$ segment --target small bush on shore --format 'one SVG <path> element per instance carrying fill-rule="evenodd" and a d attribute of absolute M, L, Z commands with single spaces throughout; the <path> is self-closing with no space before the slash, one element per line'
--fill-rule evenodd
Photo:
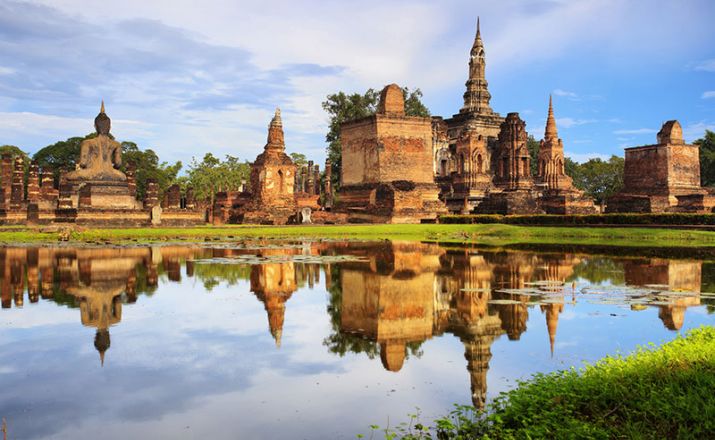
<path fill-rule="evenodd" d="M 652 344 L 638 349 L 628 357 L 610 356 L 583 368 L 536 375 L 513 390 L 502 394 L 491 403 L 484 413 L 469 406 L 458 406 L 447 416 L 437 420 L 428 428 L 416 422 L 417 415 L 412 416 L 412 423 L 383 431 L 386 438 L 421 439 L 535 439 L 547 438 L 592 439 L 626 438 L 631 439 L 661 439 L 665 438 L 692 439 L 715 438 L 715 328 L 706 325 L 657 348 Z"/>

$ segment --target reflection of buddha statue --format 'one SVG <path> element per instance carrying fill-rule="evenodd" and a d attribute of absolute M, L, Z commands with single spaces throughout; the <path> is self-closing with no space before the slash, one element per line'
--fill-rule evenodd
<path fill-rule="evenodd" d="M 118 169 L 121 165 L 121 144 L 109 137 L 111 122 L 104 109 L 104 103 L 102 102 L 101 110 L 95 119 L 95 128 L 97 133 L 97 137 L 83 141 L 80 148 L 80 153 L 79 168 L 66 174 L 67 180 L 98 181 L 106 182 L 111 181 L 125 182 L 127 179 L 125 174 Z"/>

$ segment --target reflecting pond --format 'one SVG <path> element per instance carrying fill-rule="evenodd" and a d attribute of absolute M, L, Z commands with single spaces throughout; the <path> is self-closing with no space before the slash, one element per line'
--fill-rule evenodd
<path fill-rule="evenodd" d="M 414 242 L 266 242 L 145 247 L 30 247 L 0 248 L 0 417 L 6 418 L 10 439 L 62 438 L 86 439 L 167 438 L 354 438 L 371 424 L 396 425 L 419 407 L 424 419 L 448 413 L 453 403 L 479 406 L 533 373 L 578 366 L 616 352 L 628 352 L 640 344 L 670 340 L 683 330 L 715 322 L 715 264 L 707 260 L 671 258 L 667 255 L 615 257 L 576 252 L 541 252 L 472 247 L 450 247 Z"/>

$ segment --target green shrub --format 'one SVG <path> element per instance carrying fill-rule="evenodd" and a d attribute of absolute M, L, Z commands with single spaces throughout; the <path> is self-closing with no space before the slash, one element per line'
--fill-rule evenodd
<path fill-rule="evenodd" d="M 447 416 L 434 422 L 433 426 L 427 427 L 415 422 L 416 415 L 410 415 L 411 423 L 386 432 L 392 438 L 417 439 L 533 439 L 550 438 L 589 439 L 632 438 L 655 439 L 669 438 L 692 439 L 715 438 L 715 327 L 703 326 L 657 348 L 653 344 L 638 349 L 628 357 L 610 356 L 583 368 L 536 375 L 513 390 L 499 395 L 483 413 L 470 406 L 458 406 Z"/>
<path fill-rule="evenodd" d="M 557 225 L 561 226 L 568 225 L 715 225 L 715 214 L 668 213 L 660 214 L 645 214 L 627 213 L 624 214 L 552 215 L 545 214 L 537 215 L 444 215 L 439 217 L 439 222 L 445 224 L 482 224 L 499 223 L 517 225 Z"/>

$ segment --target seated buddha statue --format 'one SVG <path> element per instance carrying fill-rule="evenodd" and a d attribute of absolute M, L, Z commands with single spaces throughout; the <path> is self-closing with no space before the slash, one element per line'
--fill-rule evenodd
<path fill-rule="evenodd" d="M 67 180 L 84 181 L 124 182 L 128 179 L 125 174 L 118 169 L 121 165 L 121 157 L 122 149 L 121 144 L 110 137 L 111 119 L 105 114 L 104 103 L 102 102 L 101 109 L 94 122 L 97 136 L 83 141 L 80 147 L 80 158 L 77 169 L 66 174 Z"/>

